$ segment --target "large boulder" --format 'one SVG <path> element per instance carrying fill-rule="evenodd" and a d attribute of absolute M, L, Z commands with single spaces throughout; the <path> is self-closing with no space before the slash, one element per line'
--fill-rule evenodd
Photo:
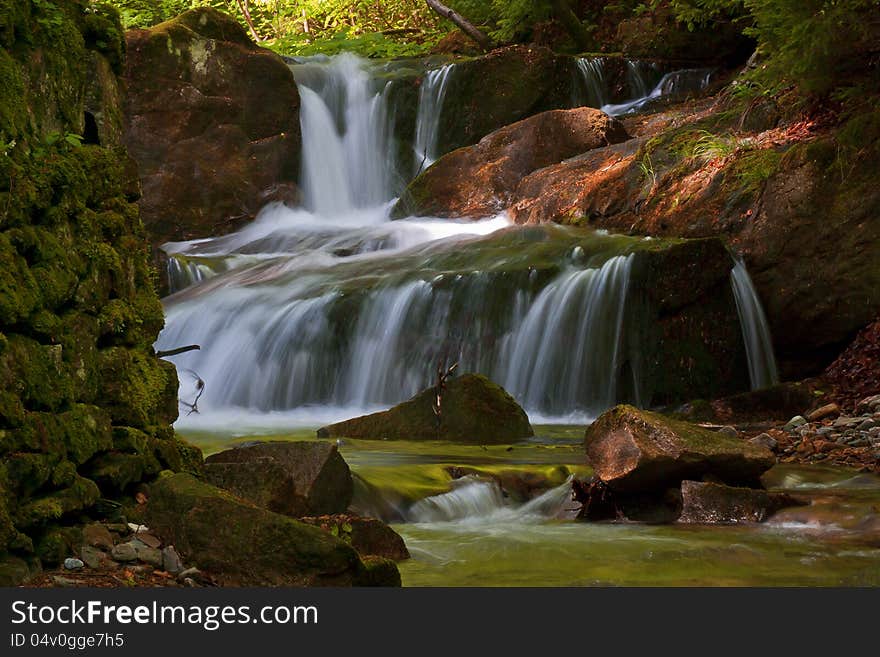
<path fill-rule="evenodd" d="M 399 584 L 399 575 L 383 560 L 378 570 L 362 562 L 354 549 L 343 541 L 319 529 L 250 504 L 222 490 L 186 474 L 177 474 L 160 479 L 151 489 L 144 518 L 150 529 L 174 546 L 185 559 L 215 577 L 221 585 L 238 586 L 344 586 L 370 584 Z M 377 572 L 384 575 L 377 581 Z"/>
<path fill-rule="evenodd" d="M 508 443 L 528 438 L 534 435 L 526 413 L 504 389 L 478 374 L 467 374 L 449 381 L 442 395 L 440 418 L 435 413 L 436 389 L 432 387 L 419 393 L 411 399 L 388 410 L 326 426 L 318 430 L 318 437 L 340 437 L 393 440 L 443 440 L 479 444 Z"/>
<path fill-rule="evenodd" d="M 197 8 L 150 29 L 128 31 L 126 78 L 128 88 L 125 141 L 130 153 L 138 163 L 143 196 L 140 202 L 141 215 L 155 246 L 166 241 L 205 237 L 231 231 L 258 211 L 272 190 L 292 189 L 298 175 L 301 136 L 298 117 L 299 97 L 292 73 L 279 55 L 255 45 L 235 20 L 211 8 Z"/>
<path fill-rule="evenodd" d="M 419 215 L 480 218 L 496 214 L 507 208 L 519 181 L 530 173 L 592 149 L 627 140 L 628 135 L 620 122 L 595 109 L 584 107 L 570 110 L 556 110 L 541 113 L 495 131 L 473 146 L 456 150 L 444 156 L 411 183 L 395 211 L 396 216 Z"/>
<path fill-rule="evenodd" d="M 658 414 L 640 410 L 628 405 L 620 405 L 604 413 L 585 432 L 585 444 L 588 461 L 598 478 L 613 491 L 630 492 L 656 491 L 678 486 L 684 479 L 699 480 L 707 476 L 735 486 L 759 485 L 759 476 L 775 464 L 775 455 L 763 448 L 689 423 L 672 420 Z"/>
<path fill-rule="evenodd" d="M 313 517 L 305 517 L 300 520 L 307 524 L 318 527 L 324 531 L 340 538 L 351 545 L 362 557 L 379 557 L 399 561 L 410 558 L 409 552 L 401 536 L 385 523 L 379 519 L 348 514 L 336 514 Z"/>
<path fill-rule="evenodd" d="M 205 461 L 205 474 L 209 482 L 257 505 L 275 512 L 295 517 L 341 513 L 347 510 L 353 496 L 353 482 L 349 467 L 339 453 L 336 445 L 331 443 L 298 441 L 294 442 L 268 442 L 233 448 L 207 457 Z"/>

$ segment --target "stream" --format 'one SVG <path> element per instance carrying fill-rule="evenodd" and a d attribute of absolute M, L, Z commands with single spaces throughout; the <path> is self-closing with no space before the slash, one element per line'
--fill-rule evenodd
<path fill-rule="evenodd" d="M 442 443 L 343 441 L 339 449 L 356 476 L 355 509 L 387 520 L 403 537 L 413 557 L 399 565 L 405 586 L 742 585 L 814 585 L 880 584 L 878 527 L 862 527 L 852 518 L 875 518 L 880 500 L 880 479 L 832 470 L 778 467 L 769 473 L 768 486 L 813 494 L 816 513 L 786 512 L 760 526 L 711 527 L 586 523 L 572 521 L 569 476 L 588 474 L 581 442 L 585 424 L 617 402 L 641 404 L 651 396 L 640 377 L 632 340 L 626 340 L 629 285 L 651 283 L 632 280 L 632 261 L 645 239 L 561 226 L 514 226 L 504 214 L 479 222 L 416 218 L 390 222 L 390 210 L 406 178 L 394 163 L 393 122 L 387 83 L 373 65 L 349 55 L 304 60 L 292 65 L 301 93 L 303 207 L 267 206 L 252 224 L 231 235 L 165 245 L 171 295 L 165 299 L 166 325 L 156 344 L 157 350 L 198 343 L 202 348 L 173 358 L 181 377 L 181 400 L 190 403 L 198 393 L 199 413 L 182 413 L 175 429 L 208 454 L 250 439 L 314 439 L 317 427 L 399 403 L 431 384 L 438 362 L 460 362 L 460 371 L 481 372 L 504 387 L 527 410 L 537 438 L 522 444 L 486 447 Z M 614 115 L 633 111 L 686 85 L 708 85 L 710 71 L 660 73 L 632 63 L 632 99 L 611 106 L 602 87 L 601 60 L 582 60 L 572 90 L 573 101 L 593 104 Z M 744 266 L 733 262 L 731 277 L 753 388 L 778 380 L 766 321 Z M 438 158 L 438 117 L 454 66 L 444 66 L 425 75 L 412 144 L 426 165 Z M 529 499 L 511 500 L 492 478 L 501 475 L 542 481 Z M 453 479 L 454 468 L 477 470 Z"/>

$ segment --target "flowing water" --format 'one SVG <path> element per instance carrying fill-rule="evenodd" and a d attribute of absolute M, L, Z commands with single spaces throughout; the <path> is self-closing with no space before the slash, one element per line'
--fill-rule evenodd
<path fill-rule="evenodd" d="M 424 219 L 387 220 L 398 184 L 394 176 L 393 116 L 387 87 L 366 62 L 347 56 L 304 61 L 294 67 L 301 91 L 303 208 L 269 205 L 252 224 L 229 236 L 166 245 L 173 295 L 166 299 L 166 326 L 156 346 L 164 349 L 197 342 L 202 350 L 176 356 L 184 400 L 197 376 L 207 383 L 196 414 L 181 416 L 177 429 L 208 452 L 266 434 L 308 439 L 318 426 L 398 402 L 430 384 L 438 361 L 459 361 L 461 371 L 481 371 L 504 386 L 527 408 L 533 423 L 547 417 L 577 425 L 539 427 L 538 438 L 517 445 L 484 447 L 436 443 L 344 441 L 340 449 L 356 475 L 356 508 L 393 522 L 413 554 L 400 568 L 406 585 L 484 585 L 877 583 L 878 549 L 847 535 L 840 541 L 809 535 L 784 523 L 757 527 L 708 528 L 589 524 L 571 521 L 570 476 L 588 474 L 580 444 L 584 422 L 619 400 L 623 374 L 639 381 L 625 334 L 634 256 L 643 240 L 560 226 L 515 227 L 503 215 L 480 223 Z M 756 386 L 771 380 L 769 338 L 757 298 L 743 269 L 735 269 L 732 278 Z M 422 90 L 415 147 L 427 161 L 436 155 L 436 129 L 451 66 L 430 73 Z M 525 479 L 544 483 L 524 498 L 498 483 Z M 869 498 L 880 488 L 872 480 Z M 290 426 L 306 428 L 289 436 Z"/>
<path fill-rule="evenodd" d="M 731 273 L 731 282 L 738 311 L 748 358 L 750 379 L 753 390 L 775 385 L 779 380 L 775 357 L 771 345 L 769 325 L 746 268 L 742 260 L 738 260 Z"/>
<path fill-rule="evenodd" d="M 437 69 L 428 71 L 422 81 L 420 88 L 414 143 L 414 155 L 415 175 L 425 170 L 436 161 L 441 154 L 438 150 L 438 137 L 440 118 L 445 107 L 445 94 L 449 80 L 455 65 L 450 64 Z"/>

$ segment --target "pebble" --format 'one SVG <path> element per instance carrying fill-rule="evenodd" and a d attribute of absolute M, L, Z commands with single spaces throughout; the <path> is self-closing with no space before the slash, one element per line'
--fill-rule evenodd
<path fill-rule="evenodd" d="M 112 550 L 114 543 L 113 537 L 107 527 L 99 523 L 92 523 L 83 528 L 83 541 L 87 545 L 108 550 Z"/>
<path fill-rule="evenodd" d="M 819 408 L 810 413 L 806 418 L 810 421 L 816 421 L 830 417 L 840 415 L 841 409 L 836 403 L 830 403 Z"/>
<path fill-rule="evenodd" d="M 747 442 L 770 450 L 775 451 L 778 445 L 777 441 L 773 437 L 766 433 L 762 433 L 752 438 Z"/>
<path fill-rule="evenodd" d="M 197 578 L 201 575 L 201 571 L 197 568 L 191 567 L 182 571 L 177 575 L 178 579 L 182 581 L 186 579 Z"/>
<path fill-rule="evenodd" d="M 862 423 L 857 426 L 860 431 L 866 431 L 876 427 L 877 423 L 873 419 L 865 419 Z"/>
<path fill-rule="evenodd" d="M 80 583 L 76 580 L 60 576 L 53 576 L 52 580 L 55 585 L 61 587 L 72 587 L 76 586 Z"/>
<path fill-rule="evenodd" d="M 112 550 L 111 555 L 114 560 L 122 562 L 127 562 L 134 561 L 138 559 L 136 548 L 131 542 L 116 545 Z"/>
<path fill-rule="evenodd" d="M 728 437 L 735 438 L 739 436 L 737 429 L 732 426 L 724 426 L 717 430 L 717 433 Z"/>
<path fill-rule="evenodd" d="M 84 568 L 84 562 L 77 558 L 66 558 L 63 563 L 64 568 L 67 570 L 76 570 Z"/>
<path fill-rule="evenodd" d="M 786 431 L 792 431 L 797 428 L 806 424 L 807 424 L 807 420 L 803 416 L 797 415 L 790 419 L 789 422 L 782 428 Z"/>
<path fill-rule="evenodd" d="M 175 575 L 184 570 L 182 562 L 178 554 L 173 546 L 167 546 L 162 551 L 162 556 L 163 560 L 162 565 L 163 569 L 168 572 Z"/>
<path fill-rule="evenodd" d="M 854 427 L 859 424 L 863 420 L 859 417 L 841 417 L 834 421 L 832 426 L 836 428 L 841 428 L 845 429 Z"/>
<path fill-rule="evenodd" d="M 820 436 L 825 436 L 834 433 L 833 427 L 828 426 L 824 426 L 816 429 L 816 434 Z"/>
<path fill-rule="evenodd" d="M 94 570 L 99 570 L 110 567 L 114 565 L 112 561 L 105 552 L 93 546 L 85 545 L 81 547 L 80 556 L 85 565 Z"/>
<path fill-rule="evenodd" d="M 135 548 L 138 560 L 156 567 L 160 569 L 163 565 L 163 558 L 162 551 L 156 548 L 147 546 L 139 547 Z"/>
<path fill-rule="evenodd" d="M 148 532 L 149 530 L 147 526 L 140 524 L 133 523 L 129 522 L 127 526 L 129 530 L 135 533 L 144 532 Z"/>

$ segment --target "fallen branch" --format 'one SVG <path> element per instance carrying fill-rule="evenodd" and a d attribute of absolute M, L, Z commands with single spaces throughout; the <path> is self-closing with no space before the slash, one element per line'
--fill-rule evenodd
<path fill-rule="evenodd" d="M 156 357 L 160 358 L 177 355 L 183 353 L 195 350 L 200 350 L 200 345 L 190 345 L 186 346 L 164 351 L 156 351 Z"/>
<path fill-rule="evenodd" d="M 460 29 L 470 38 L 478 44 L 483 50 L 487 51 L 492 49 L 494 45 L 491 39 L 484 33 L 452 9 L 444 5 L 437 0 L 426 0 L 426 4 L 435 12 L 454 23 Z"/>

